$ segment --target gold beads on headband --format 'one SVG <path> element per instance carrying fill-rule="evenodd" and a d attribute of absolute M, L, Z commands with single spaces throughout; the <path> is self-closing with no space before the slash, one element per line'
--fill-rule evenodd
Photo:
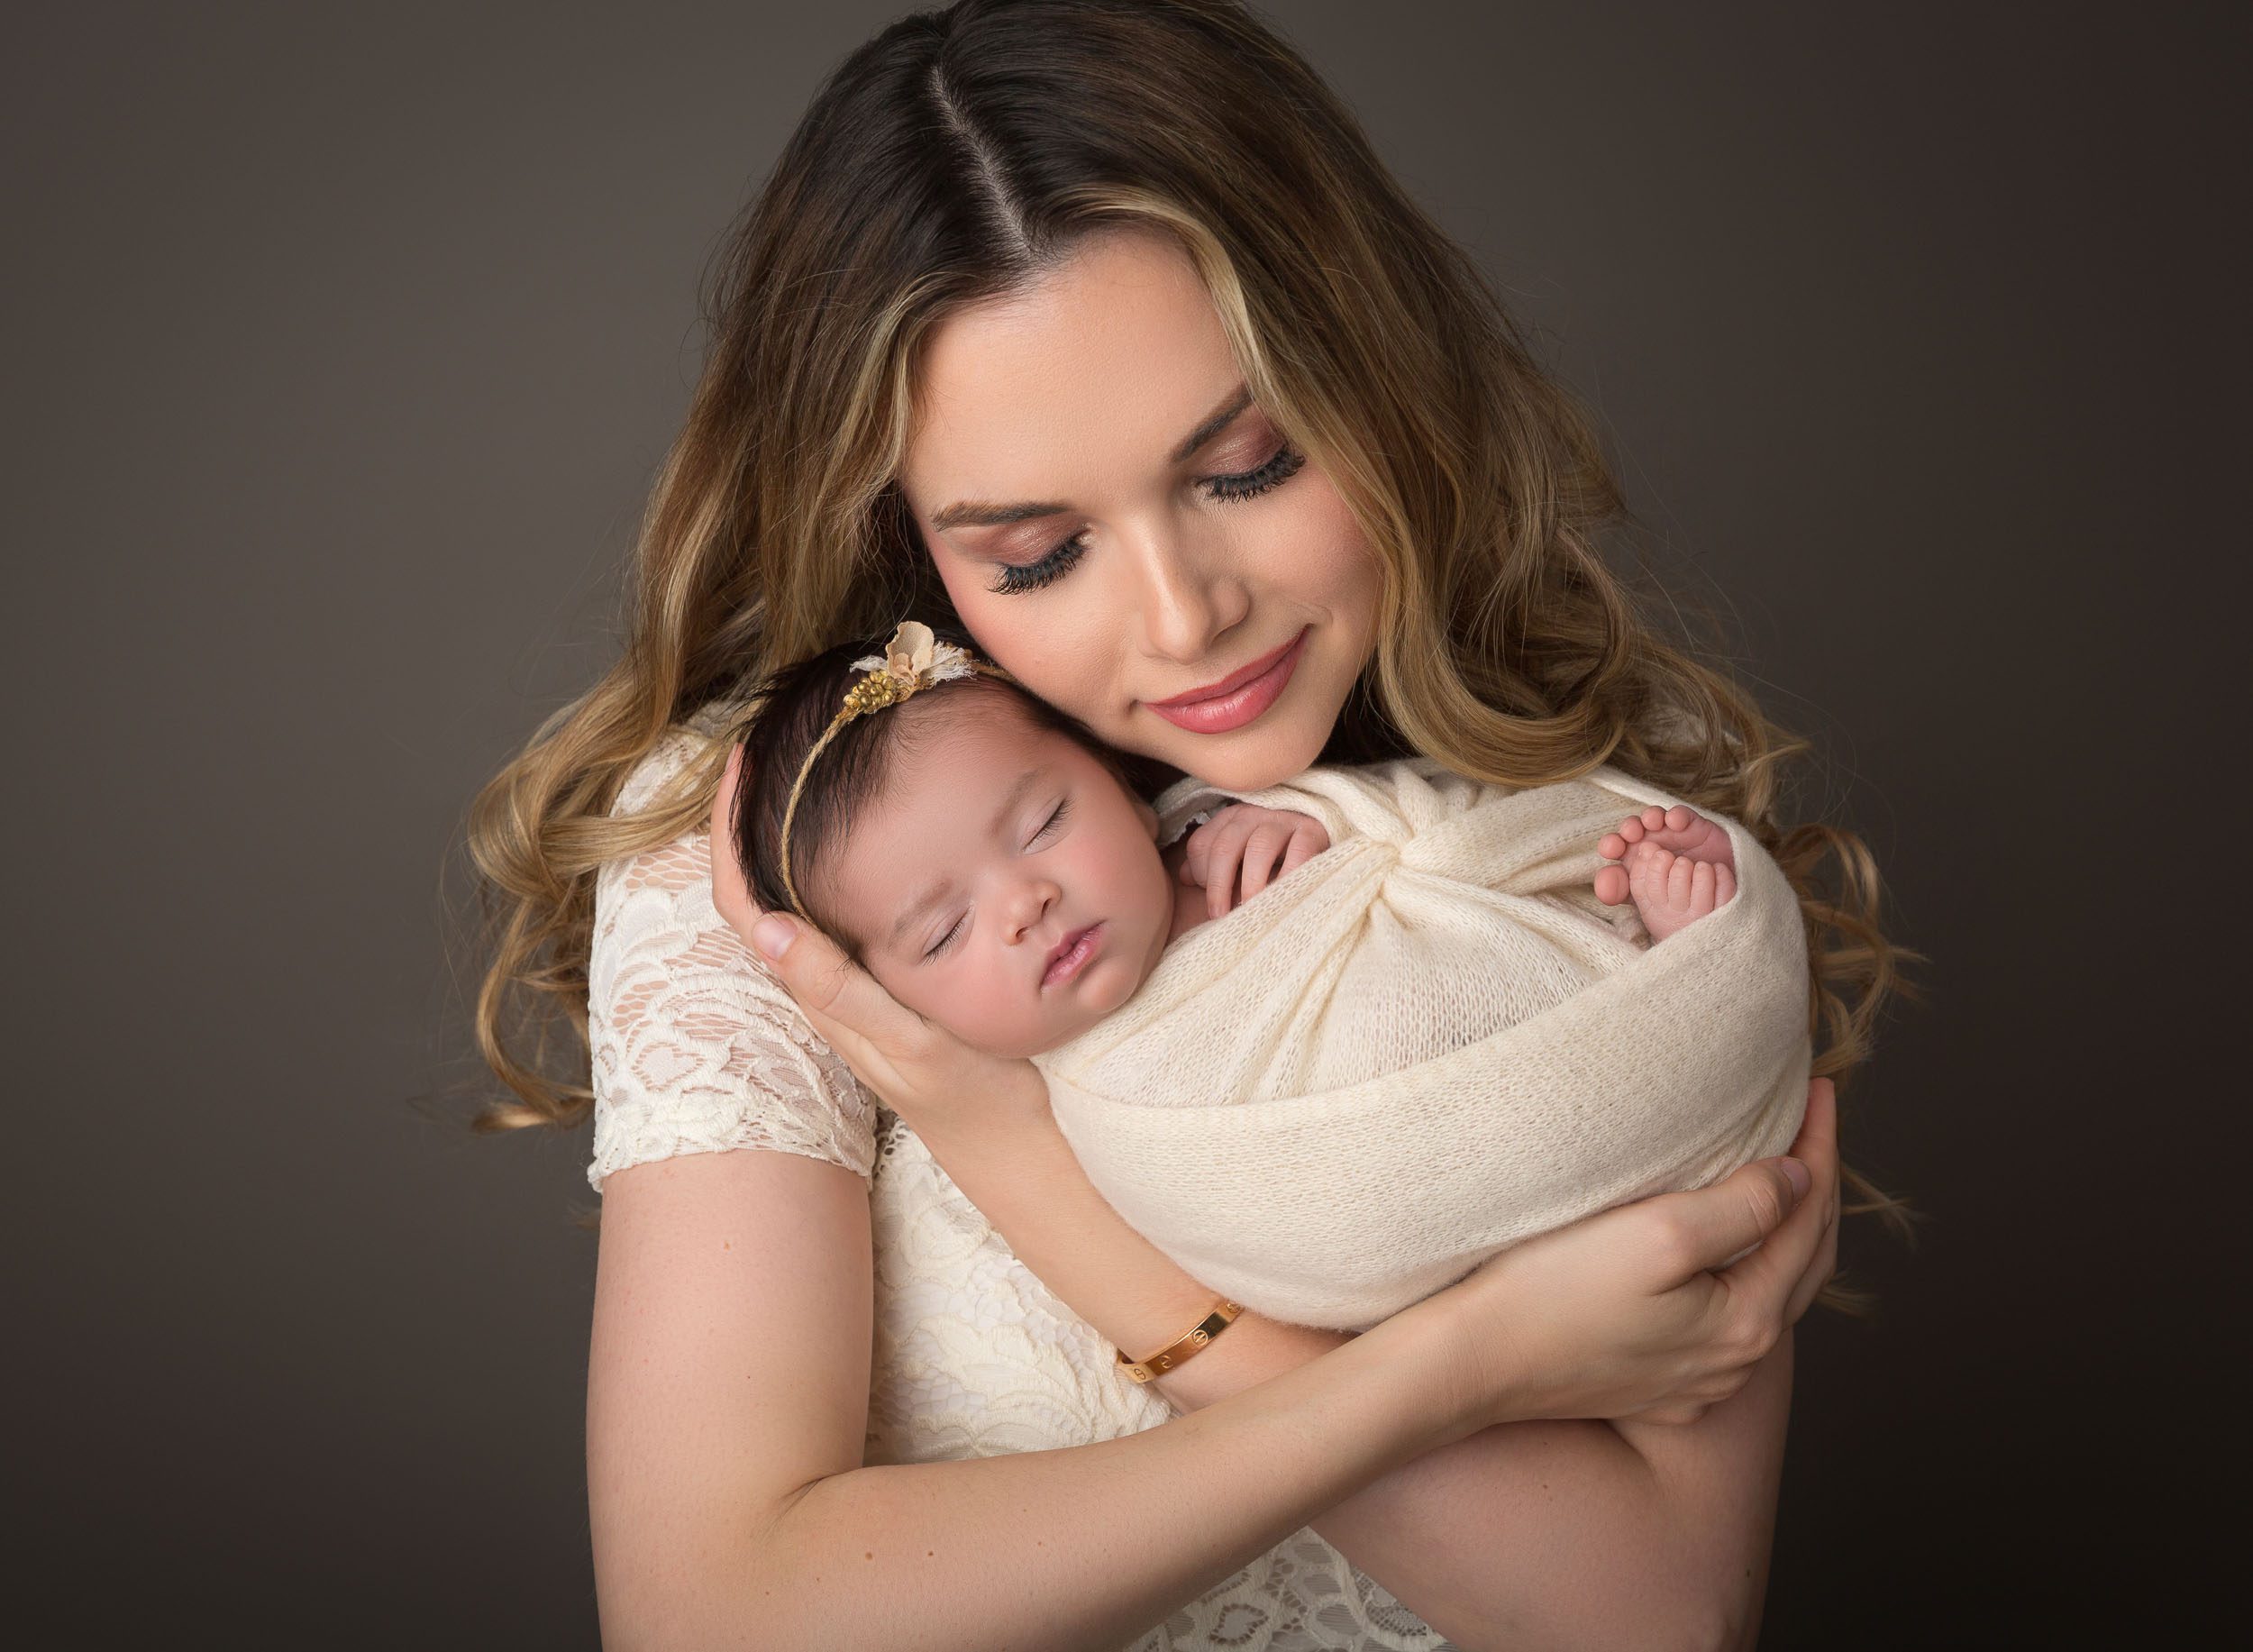
<path fill-rule="evenodd" d="M 792 881 L 789 861 L 790 835 L 799 798 L 812 763 L 846 722 L 898 703 L 942 682 L 981 673 L 1007 681 L 1015 680 L 999 667 L 976 659 L 959 645 L 937 641 L 928 625 L 910 620 L 899 623 L 881 656 L 865 656 L 853 662 L 853 669 L 864 672 L 844 695 L 840 708 L 807 753 L 792 785 L 785 810 L 779 853 L 780 878 L 797 915 L 811 923 Z"/>

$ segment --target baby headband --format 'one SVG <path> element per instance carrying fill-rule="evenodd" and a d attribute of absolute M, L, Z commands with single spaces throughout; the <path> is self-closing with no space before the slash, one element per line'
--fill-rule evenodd
<path fill-rule="evenodd" d="M 868 655 L 853 662 L 853 670 L 863 672 L 844 696 L 841 707 L 804 760 L 791 788 L 783 818 L 780 853 L 780 877 L 794 910 L 810 925 L 814 922 L 800 901 L 791 874 L 789 854 L 792 825 L 804 784 L 814 761 L 846 723 L 896 704 L 943 682 L 980 673 L 1009 682 L 1017 680 L 1000 667 L 977 658 L 957 644 L 937 641 L 928 625 L 910 620 L 898 624 L 882 656 Z"/>

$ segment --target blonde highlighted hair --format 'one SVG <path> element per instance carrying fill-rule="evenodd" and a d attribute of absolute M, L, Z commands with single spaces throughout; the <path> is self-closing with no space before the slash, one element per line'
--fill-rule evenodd
<path fill-rule="evenodd" d="M 1627 512 L 1588 415 L 1537 361 L 1466 255 L 1400 190 L 1345 106 L 1299 55 L 1233 0 L 970 0 L 892 24 L 843 63 L 817 95 L 729 243 L 712 294 L 709 361 L 640 526 L 626 646 L 599 683 L 550 717 L 476 799 L 469 838 L 491 917 L 489 958 L 474 1016 L 481 1053 L 509 1092 L 478 1119 L 482 1129 L 576 1125 L 591 1107 L 585 1047 L 594 881 L 601 864 L 692 832 L 705 818 L 726 753 L 710 746 L 637 814 L 609 815 L 624 780 L 670 730 L 779 668 L 909 615 L 959 625 L 897 490 L 920 346 L 945 315 L 1035 279 L 1092 233 L 1130 228 L 1169 233 L 1195 262 L 1257 403 L 1340 489 L 1386 570 L 1376 647 L 1324 756 L 1348 762 L 1414 750 L 1469 776 L 1521 786 L 1567 779 L 1605 762 L 1749 827 L 1791 874 L 1807 919 L 1817 1073 L 1842 1077 L 1867 1055 L 1879 1011 L 1909 955 L 1884 934 L 1878 869 L 1860 837 L 1834 825 L 1783 819 L 1804 742 L 1783 735 L 1728 675 L 1661 633 L 1599 549 Z M 1894 1204 L 1852 1177 L 1866 1205 Z"/>

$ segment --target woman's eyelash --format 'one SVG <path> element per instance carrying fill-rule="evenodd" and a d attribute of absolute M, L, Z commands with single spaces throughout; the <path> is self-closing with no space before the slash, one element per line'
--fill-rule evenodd
<path fill-rule="evenodd" d="M 1234 503 L 1259 497 L 1289 479 L 1303 467 L 1305 456 L 1285 443 L 1269 460 L 1253 470 L 1203 479 L 1199 485 L 1217 502 Z M 1018 594 L 1041 589 L 1068 571 L 1088 549 L 1084 529 L 1063 542 L 1038 561 L 1024 565 L 1002 564 L 990 589 L 998 594 Z"/>
<path fill-rule="evenodd" d="M 1087 550 L 1085 530 L 1080 531 L 1033 563 L 1025 565 L 1001 564 L 999 570 L 999 578 L 990 589 L 998 594 L 1017 594 L 1041 589 L 1069 570 Z"/>
<path fill-rule="evenodd" d="M 1304 456 L 1286 443 L 1269 460 L 1252 471 L 1209 478 L 1203 484 L 1210 497 L 1227 503 L 1260 496 L 1294 475 L 1304 464 Z"/>

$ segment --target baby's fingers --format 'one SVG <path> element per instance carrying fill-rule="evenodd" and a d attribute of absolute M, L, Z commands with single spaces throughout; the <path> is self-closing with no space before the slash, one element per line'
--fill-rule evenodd
<path fill-rule="evenodd" d="M 1244 844 L 1241 835 L 1231 834 L 1213 845 L 1209 854 L 1205 884 L 1209 917 L 1216 919 L 1226 915 L 1232 906 Z"/>
<path fill-rule="evenodd" d="M 1184 841 L 1184 849 L 1180 875 L 1183 881 L 1203 888 L 1207 881 L 1206 872 L 1211 846 L 1211 835 L 1209 822 L 1192 829 Z"/>
<path fill-rule="evenodd" d="M 1293 831 L 1286 849 L 1279 875 L 1286 875 L 1299 865 L 1326 850 L 1330 845 L 1327 832 L 1318 822 L 1309 819 L 1300 822 Z"/>
<path fill-rule="evenodd" d="M 1244 853 L 1243 872 L 1243 896 L 1247 900 L 1266 887 L 1277 863 L 1287 849 L 1291 828 L 1285 823 L 1270 821 L 1260 824 L 1251 833 Z"/>
<path fill-rule="evenodd" d="M 1230 856 L 1228 863 L 1233 865 L 1232 845 L 1240 846 L 1241 833 L 1238 823 L 1244 820 L 1245 809 L 1243 805 L 1230 804 L 1191 830 L 1186 840 L 1182 869 L 1183 881 L 1209 889 L 1212 885 L 1214 869 L 1223 856 Z"/>

